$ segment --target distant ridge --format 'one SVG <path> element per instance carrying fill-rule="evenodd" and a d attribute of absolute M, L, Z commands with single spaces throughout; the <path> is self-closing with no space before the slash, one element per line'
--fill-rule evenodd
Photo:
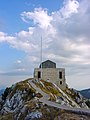
<path fill-rule="evenodd" d="M 88 89 L 87 89 L 79 91 L 83 97 L 90 99 L 90 88 Z"/>

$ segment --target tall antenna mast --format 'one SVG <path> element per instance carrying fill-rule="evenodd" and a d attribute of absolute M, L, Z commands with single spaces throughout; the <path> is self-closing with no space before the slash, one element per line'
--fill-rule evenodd
<path fill-rule="evenodd" d="M 41 37 L 41 80 L 42 78 L 42 35 Z"/>

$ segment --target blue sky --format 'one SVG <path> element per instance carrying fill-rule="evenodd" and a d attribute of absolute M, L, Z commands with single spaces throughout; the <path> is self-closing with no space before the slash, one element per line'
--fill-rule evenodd
<path fill-rule="evenodd" d="M 50 1 L 46 0 L 45 2 L 42 0 L 18 0 L 20 1 L 16 0 L 12 1 L 10 0 L 6 1 L 8 0 L 1 0 L 0 5 L 0 19 L 1 19 L 0 21 L 1 25 L 0 30 L 6 32 L 10 33 L 11 34 L 15 34 L 13 33 L 18 32 L 23 29 L 26 30 L 27 30 L 28 26 L 31 25 L 32 27 L 32 24 L 24 24 L 20 17 L 20 14 L 24 11 L 33 11 L 34 8 L 36 7 L 36 8 L 40 7 L 47 8 L 50 13 L 53 11 L 58 10 L 62 4 L 62 1 L 64 0 L 56 0 L 58 1 L 53 0 L 53 3 L 52 0 L 48 0 Z"/>
<path fill-rule="evenodd" d="M 90 32 L 89 34 L 90 28 L 90 1 L 86 0 L 44 0 L 12 0 L 14 1 L 8 0 L 1 0 L 0 3 L 0 88 L 1 88 L 12 85 L 16 82 L 32 76 L 34 68 L 39 66 L 40 62 L 40 40 L 42 35 L 43 41 L 43 61 L 49 59 L 56 62 L 57 63 L 57 67 L 65 67 L 66 73 L 66 80 L 69 86 L 78 89 L 90 88 L 90 53 L 89 55 L 90 47 Z"/>

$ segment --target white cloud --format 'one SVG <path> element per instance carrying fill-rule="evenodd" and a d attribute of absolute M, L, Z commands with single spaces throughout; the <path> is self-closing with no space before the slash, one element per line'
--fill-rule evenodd
<path fill-rule="evenodd" d="M 77 13 L 78 13 L 79 3 L 77 0 L 66 0 L 64 3 L 64 7 L 61 9 L 60 10 L 61 13 L 64 18 L 69 18 L 72 14 Z"/>
<path fill-rule="evenodd" d="M 26 21 L 33 20 L 34 24 L 36 24 L 40 26 L 38 27 L 44 28 L 44 29 L 48 27 L 49 25 L 50 27 L 50 22 L 52 21 L 52 17 L 48 15 L 47 10 L 45 9 L 39 8 L 35 8 L 34 12 L 24 12 L 21 14 L 22 18 L 22 20 Z"/>
<path fill-rule="evenodd" d="M 11 46 L 12 47 L 23 51 L 27 53 L 34 49 L 38 50 L 36 49 L 38 49 L 38 45 L 34 44 L 31 42 L 30 43 L 29 36 L 31 38 L 30 34 L 31 36 L 31 31 L 28 32 L 24 31 L 20 31 L 20 32 L 15 35 L 17 36 L 10 36 L 2 32 L 0 34 L 0 42 L 6 42 L 10 44 Z"/>
<path fill-rule="evenodd" d="M 17 64 L 21 64 L 23 62 L 21 60 L 17 60 L 16 62 Z"/>
<path fill-rule="evenodd" d="M 90 28 L 90 1 L 86 0 L 79 1 L 75 0 L 65 0 L 65 1 L 62 8 L 61 8 L 57 11 L 53 11 L 53 12 L 49 14 L 47 9 L 39 8 L 35 8 L 33 12 L 29 11 L 29 12 L 24 11 L 21 15 L 21 16 L 23 20 L 28 22 L 33 21 L 33 27 L 29 27 L 27 31 L 23 30 L 13 36 L 11 36 L 5 33 L 1 32 L 0 33 L 0 42 L 5 42 L 9 43 L 12 47 L 23 51 L 27 53 L 27 57 L 25 58 L 24 62 L 22 62 L 18 60 L 17 63 L 24 64 L 24 66 L 16 66 L 18 70 L 29 70 L 29 69 L 37 66 L 40 62 L 39 57 L 40 59 L 40 40 L 42 35 L 43 41 L 43 60 L 47 59 L 51 59 L 57 62 L 58 65 L 62 67 L 62 66 L 67 68 L 67 75 L 70 68 L 71 72 L 70 70 L 71 74 L 75 74 L 81 73 L 79 74 L 85 73 L 84 75 L 90 72 L 90 53 L 89 55 L 90 48 L 90 42 L 89 37 L 90 39 L 90 32 L 89 34 Z M 74 79 L 76 78 L 74 75 Z M 89 80 L 88 76 L 87 79 Z"/>
<path fill-rule="evenodd" d="M 13 39 L 15 38 L 13 36 L 9 36 L 5 33 L 4 32 L 0 32 L 0 42 L 8 42 L 12 40 Z"/>

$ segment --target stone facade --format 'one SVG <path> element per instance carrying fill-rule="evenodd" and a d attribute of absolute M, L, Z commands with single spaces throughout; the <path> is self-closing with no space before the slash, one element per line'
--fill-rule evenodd
<path fill-rule="evenodd" d="M 48 68 L 46 65 L 46 68 L 42 66 L 42 68 L 35 68 L 34 71 L 34 78 L 38 79 L 42 79 L 47 81 L 48 80 L 52 81 L 53 82 L 62 89 L 64 90 L 66 87 L 65 74 L 65 69 L 63 68 L 50 68 L 52 67 Z M 53 67 L 53 64 L 56 65 L 53 63 L 54 64 L 51 63 Z M 44 61 L 47 62 L 48 62 L 49 61 Z M 45 63 L 47 64 L 49 63 Z"/>

